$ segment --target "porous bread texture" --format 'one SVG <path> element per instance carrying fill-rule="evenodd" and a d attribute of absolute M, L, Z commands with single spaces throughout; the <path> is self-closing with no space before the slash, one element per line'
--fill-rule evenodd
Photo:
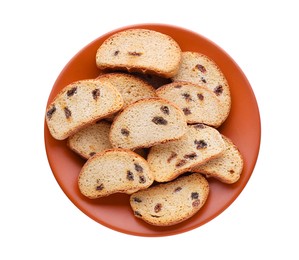
<path fill-rule="evenodd" d="M 68 147 L 75 152 L 84 158 L 88 159 L 95 154 L 103 151 L 108 149 L 112 149 L 112 146 L 109 140 L 109 136 L 110 128 L 111 124 L 103 120 L 87 126 L 83 128 L 78 131 L 73 135 L 68 138 L 67 143 Z"/>
<path fill-rule="evenodd" d="M 217 64 L 209 57 L 203 54 L 196 52 L 187 51 L 182 53 L 182 57 L 180 67 L 178 73 L 171 79 L 174 81 L 185 81 L 200 85 L 205 86 L 212 90 L 216 97 L 220 100 L 222 108 L 223 117 L 226 118 L 229 114 L 231 106 L 231 96 L 229 86 L 227 80 L 225 76 Z"/>
<path fill-rule="evenodd" d="M 97 153 L 113 148 L 110 142 L 109 137 L 111 123 L 105 120 L 102 120 L 87 126 L 81 129 L 67 139 L 67 144 L 70 149 L 81 156 L 83 159 L 88 159 Z M 147 157 L 147 153 L 146 149 L 139 148 L 134 151 L 134 152 L 145 158 Z"/>
<path fill-rule="evenodd" d="M 225 145 L 221 135 L 215 128 L 201 124 L 197 124 L 195 125 L 188 125 L 187 133 L 182 137 L 180 139 L 151 147 L 147 159 L 151 170 L 157 182 L 165 182 L 173 180 L 181 174 L 191 170 L 192 168 L 209 160 L 221 154 L 225 148 Z"/>
<path fill-rule="evenodd" d="M 47 108 L 46 115 L 46 122 L 52 136 L 56 139 L 61 140 L 65 139 L 80 129 L 88 124 L 91 124 L 102 118 L 106 117 L 120 110 L 123 105 L 123 100 L 120 93 L 109 83 L 99 80 L 90 80 L 82 80 L 71 83 L 62 89 Z"/>
<path fill-rule="evenodd" d="M 122 97 L 124 102 L 122 109 L 131 104 L 141 99 L 155 97 L 157 97 L 155 90 L 152 86 L 145 81 L 138 77 L 133 75 L 117 72 L 112 73 L 101 74 L 97 79 L 111 83 L 114 87 L 118 90 Z M 109 118 L 109 121 L 113 119 L 115 115 L 114 115 Z"/>
<path fill-rule="evenodd" d="M 220 126 L 225 119 L 226 119 L 223 114 L 221 104 L 213 92 L 207 87 L 187 82 L 175 82 L 163 86 L 157 89 L 156 92 L 159 97 L 166 99 L 180 107 L 184 113 L 189 124 L 196 123 L 201 123 L 216 127 Z"/>
<path fill-rule="evenodd" d="M 107 150 L 101 153 L 96 154 L 86 161 L 79 174 L 78 181 L 80 192 L 85 196 L 91 199 L 94 199 L 107 196 L 116 193 L 125 193 L 130 194 L 135 191 L 149 187 L 153 182 L 153 177 L 146 160 L 137 154 L 129 150 L 119 149 L 110 149 L 112 150 Z"/>
<path fill-rule="evenodd" d="M 180 138 L 187 132 L 187 124 L 186 119 L 182 111 L 178 107 L 166 100 L 158 98 L 149 98 L 140 100 L 126 107 L 115 119 L 112 124 L 110 132 L 110 141 L 113 147 L 118 148 L 134 149 L 139 148 L 149 147 L 158 143 L 161 143 Z"/>
<path fill-rule="evenodd" d="M 107 38 L 98 49 L 96 55 L 96 65 L 101 69 L 126 70 L 130 72 L 139 72 L 149 74 L 153 74 L 168 78 L 174 76 L 178 70 L 181 57 L 181 49 L 177 42 L 171 37 L 165 34 L 153 30 L 143 29 L 128 29 L 116 33 Z"/>
<path fill-rule="evenodd" d="M 208 177 L 212 177 L 217 179 L 222 182 L 230 184 L 237 182 L 240 178 L 243 168 L 243 164 L 244 164 L 242 155 L 235 144 L 226 136 L 222 135 L 223 139 L 225 143 L 226 147 L 224 151 L 220 156 L 209 161 L 204 164 L 198 166 L 193 168 L 192 171 L 197 172 L 204 174 Z"/>
<path fill-rule="evenodd" d="M 200 210 L 207 200 L 209 193 L 209 185 L 206 179 L 201 175 L 197 173 L 193 173 L 186 176 L 182 176 L 171 182 L 156 185 L 144 190 L 133 193 L 130 197 L 130 204 L 134 214 L 137 217 L 152 225 L 161 226 L 168 226 L 177 224 L 190 218 Z"/>

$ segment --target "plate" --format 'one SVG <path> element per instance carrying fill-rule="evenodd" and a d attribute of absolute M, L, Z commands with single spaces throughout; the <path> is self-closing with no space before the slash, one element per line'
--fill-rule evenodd
<path fill-rule="evenodd" d="M 86 198 L 80 193 L 77 183 L 78 174 L 85 161 L 67 148 L 66 141 L 59 141 L 52 138 L 45 122 L 44 127 L 44 136 L 46 152 L 51 169 L 58 183 L 65 194 L 79 209 L 96 222 L 113 230 L 128 234 L 139 236 L 164 236 L 173 235 L 189 231 L 199 227 L 214 219 L 232 204 L 242 191 L 248 182 L 253 172 L 259 151 L 261 132 L 260 117 L 256 98 L 248 80 L 238 65 L 224 50 L 208 39 L 195 32 L 175 26 L 162 24 L 138 24 L 117 29 L 99 37 L 79 51 L 68 63 L 61 72 L 54 84 L 48 100 L 48 105 L 62 88 L 73 81 L 91 78 L 96 78 L 99 74 L 95 61 L 96 50 L 106 38 L 119 31 L 131 28 L 142 28 L 155 30 L 173 37 L 178 43 L 183 51 L 198 51 L 212 58 L 218 65 L 225 75 L 230 86 L 232 102 L 231 111 L 226 121 L 219 129 L 221 133 L 232 139 L 244 157 L 244 167 L 241 177 L 237 183 L 230 185 L 222 183 L 212 178 L 208 179 L 210 186 L 210 192 L 207 202 L 199 212 L 191 218 L 179 224 L 168 227 L 160 227 L 152 226 L 134 216 L 129 203 L 129 196 L 125 194 L 115 194 L 108 197 L 92 200 Z"/>

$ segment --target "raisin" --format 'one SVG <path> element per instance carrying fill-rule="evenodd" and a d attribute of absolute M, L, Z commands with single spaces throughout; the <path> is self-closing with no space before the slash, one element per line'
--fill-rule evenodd
<path fill-rule="evenodd" d="M 191 95 L 188 93 L 183 93 L 182 95 L 187 102 L 188 102 L 192 101 Z"/>
<path fill-rule="evenodd" d="M 100 95 L 100 89 L 94 89 L 92 92 L 93 99 L 96 100 L 97 100 Z"/>
<path fill-rule="evenodd" d="M 197 95 L 198 99 L 202 101 L 203 99 L 204 101 L 204 97 L 203 94 L 199 93 Z"/>
<path fill-rule="evenodd" d="M 91 157 L 97 153 L 95 152 L 90 152 L 89 155 Z"/>
<path fill-rule="evenodd" d="M 192 192 L 191 195 L 191 199 L 198 199 L 199 197 L 199 196 L 198 192 Z"/>
<path fill-rule="evenodd" d="M 194 144 L 196 144 L 196 148 L 199 149 L 203 149 L 207 147 L 207 143 L 203 140 L 196 140 L 195 139 Z"/>
<path fill-rule="evenodd" d="M 155 213 L 156 213 L 160 212 L 162 208 L 162 204 L 161 203 L 157 203 L 154 208 Z"/>
<path fill-rule="evenodd" d="M 192 206 L 194 207 L 198 207 L 200 204 L 200 200 L 196 200 L 192 202 Z"/>
<path fill-rule="evenodd" d="M 160 216 L 151 214 L 151 217 L 158 218 L 162 217 Z"/>
<path fill-rule="evenodd" d="M 181 167 L 187 163 L 187 161 L 183 159 L 183 160 L 178 161 L 175 166 L 177 167 Z"/>
<path fill-rule="evenodd" d="M 159 116 L 155 117 L 152 119 L 152 123 L 153 122 L 157 125 L 167 125 L 168 122 L 162 117 L 157 117 Z"/>
<path fill-rule="evenodd" d="M 127 173 L 127 177 L 126 177 L 129 181 L 133 181 L 134 180 L 134 176 L 132 172 L 128 170 Z"/>
<path fill-rule="evenodd" d="M 133 200 L 134 202 L 141 203 L 142 201 L 140 198 L 136 197 L 134 197 Z"/>
<path fill-rule="evenodd" d="M 53 107 L 47 111 L 47 118 L 50 120 L 51 119 L 53 114 L 55 113 L 56 109 L 55 105 L 53 105 Z"/>
<path fill-rule="evenodd" d="M 207 82 L 205 78 L 203 77 L 201 77 L 201 81 L 204 83 L 206 83 Z"/>
<path fill-rule="evenodd" d="M 120 51 L 118 50 L 117 49 L 114 53 L 114 56 L 117 56 L 118 55 Z"/>
<path fill-rule="evenodd" d="M 104 189 L 104 187 L 103 183 L 101 184 L 96 187 L 97 192 L 98 191 L 100 191 Z"/>
<path fill-rule="evenodd" d="M 191 159 L 192 160 L 196 158 L 197 156 L 198 155 L 194 152 L 189 154 L 184 155 L 184 158 L 187 159 Z"/>
<path fill-rule="evenodd" d="M 143 54 L 140 52 L 132 51 L 134 52 L 128 52 L 129 55 L 134 56 L 140 56 Z"/>
<path fill-rule="evenodd" d="M 169 108 L 166 106 L 161 106 L 160 110 L 164 113 L 164 114 L 169 115 L 170 111 L 169 113 Z"/>
<path fill-rule="evenodd" d="M 177 187 L 174 191 L 175 193 L 181 191 L 183 189 L 181 187 Z"/>
<path fill-rule="evenodd" d="M 68 107 L 65 107 L 64 110 L 65 115 L 67 119 L 71 117 L 72 114 Z"/>
<path fill-rule="evenodd" d="M 201 123 L 197 124 L 195 124 L 194 127 L 196 129 L 204 129 L 205 127 L 205 125 Z"/>
<path fill-rule="evenodd" d="M 143 167 L 136 163 L 133 165 L 135 166 L 135 170 L 140 173 L 144 172 L 143 171 Z"/>
<path fill-rule="evenodd" d="M 184 108 L 182 109 L 185 115 L 189 115 L 192 114 L 191 110 L 188 108 Z"/>
<path fill-rule="evenodd" d="M 77 93 L 77 87 L 73 87 L 73 88 L 67 91 L 67 96 L 70 97 Z"/>
<path fill-rule="evenodd" d="M 214 93 L 218 96 L 222 94 L 223 93 L 223 89 L 222 85 L 218 85 L 218 86 L 214 88 Z"/>
<path fill-rule="evenodd" d="M 231 174 L 233 174 L 235 172 L 232 168 L 229 172 Z"/>
<path fill-rule="evenodd" d="M 139 176 L 139 183 L 145 183 L 146 182 L 146 178 L 143 176 Z"/>
<path fill-rule="evenodd" d="M 129 130 L 128 130 L 124 128 L 121 129 L 121 134 L 125 136 L 129 136 L 130 133 Z"/>
<path fill-rule="evenodd" d="M 140 212 L 136 211 L 134 211 L 134 215 L 140 217 L 142 217 L 142 214 Z"/>
<path fill-rule="evenodd" d="M 205 73 L 206 71 L 206 70 L 204 66 L 200 64 L 198 64 L 195 66 L 200 72 Z"/>
<path fill-rule="evenodd" d="M 170 163 L 170 161 L 177 157 L 177 153 L 173 152 L 172 152 L 170 156 L 167 160 L 168 163 Z"/>

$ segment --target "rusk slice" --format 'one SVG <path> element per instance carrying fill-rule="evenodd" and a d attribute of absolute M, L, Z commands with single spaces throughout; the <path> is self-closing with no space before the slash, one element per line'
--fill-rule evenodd
<path fill-rule="evenodd" d="M 46 117 L 46 121 L 51 134 L 56 139 L 61 140 L 65 139 L 87 124 L 90 124 L 100 119 L 110 115 L 120 110 L 123 105 L 123 100 L 120 93 L 109 83 L 99 80 L 81 80 L 68 85 L 57 95 L 53 101 L 47 108 Z"/>
<path fill-rule="evenodd" d="M 130 72 L 140 72 L 148 74 L 156 74 L 167 78 L 175 75 L 178 70 L 181 57 L 181 49 L 175 40 L 169 36 L 156 31 L 145 29 L 129 29 L 127 30 L 121 31 L 114 34 L 104 41 L 104 42 L 98 49 L 96 55 L 96 64 L 101 69 L 126 70 Z"/>
<path fill-rule="evenodd" d="M 110 136 L 110 140 L 113 147 L 118 148 L 134 149 L 144 147 L 149 147 L 155 144 L 177 139 L 183 136 L 187 129 L 186 119 L 182 111 L 174 105 L 166 100 L 158 98 L 149 98 L 140 100 L 126 107 L 115 119 L 111 127 Z"/>
<path fill-rule="evenodd" d="M 114 193 L 126 193 L 130 194 L 135 191 L 149 187 L 153 182 L 153 177 L 146 160 L 137 154 L 131 151 L 122 149 L 114 149 L 110 150 L 107 150 L 101 153 L 96 154 L 85 163 L 78 177 L 78 183 L 80 191 L 83 195 L 91 199 L 107 196 Z"/>
<path fill-rule="evenodd" d="M 193 83 L 185 82 L 175 82 L 163 86 L 157 89 L 156 92 L 159 97 L 166 99 L 175 104 L 182 109 L 186 117 L 188 123 L 201 123 L 216 127 L 220 126 L 225 119 L 220 102 L 212 91 L 206 87 L 198 85 Z"/>
<path fill-rule="evenodd" d="M 112 146 L 109 140 L 109 136 L 110 128 L 111 124 L 103 120 L 94 124 L 86 126 L 78 131 L 73 135 L 68 138 L 67 143 L 68 147 L 75 152 L 84 158 L 88 159 L 95 154 L 103 151 L 108 149 L 112 149 Z"/>
<path fill-rule="evenodd" d="M 89 159 L 92 156 L 96 154 L 104 151 L 113 148 L 110 142 L 109 137 L 111 123 L 105 120 L 101 120 L 94 124 L 88 125 L 78 131 L 73 135 L 70 136 L 67 141 L 67 144 L 70 149 L 78 154 L 85 159 Z M 141 148 L 134 151 L 136 153 L 145 158 L 147 157 L 147 153 L 146 149 Z"/>
<path fill-rule="evenodd" d="M 122 109 L 131 104 L 141 99 L 155 97 L 157 97 L 154 87 L 147 83 L 147 82 L 136 76 L 124 73 L 113 73 L 101 74 L 97 79 L 111 83 L 121 94 L 124 102 Z M 111 119 L 115 118 L 113 116 Z"/>
<path fill-rule="evenodd" d="M 215 128 L 207 126 L 203 124 L 198 124 L 194 125 L 188 125 L 188 132 L 180 139 L 151 147 L 147 159 L 147 160 L 157 182 L 166 182 L 174 179 L 181 174 L 190 170 L 194 167 L 207 161 L 219 155 L 225 148 L 225 144 L 220 133 Z"/>
<path fill-rule="evenodd" d="M 176 224 L 188 219 L 198 212 L 206 202 L 209 192 L 209 185 L 206 179 L 201 175 L 197 173 L 193 173 L 186 176 L 182 176 L 171 182 L 160 184 L 138 192 L 134 193 L 130 196 L 130 204 L 135 216 L 150 224 L 158 226 L 168 226 Z"/>
<path fill-rule="evenodd" d="M 193 168 L 192 171 L 199 172 L 204 174 L 208 177 L 213 177 L 225 183 L 230 184 L 234 183 L 238 181 L 241 175 L 243 168 L 243 158 L 239 150 L 234 144 L 228 137 L 222 136 L 225 142 L 226 147 L 223 153 L 218 157 L 211 160 L 206 163 Z"/>
<path fill-rule="evenodd" d="M 215 62 L 208 57 L 200 53 L 196 52 L 182 52 L 182 59 L 179 71 L 172 79 L 174 81 L 185 81 L 205 86 L 212 90 L 216 97 L 220 100 L 224 117 L 226 119 L 230 111 L 231 103 L 231 98 L 229 86 L 227 81 L 223 73 Z"/>

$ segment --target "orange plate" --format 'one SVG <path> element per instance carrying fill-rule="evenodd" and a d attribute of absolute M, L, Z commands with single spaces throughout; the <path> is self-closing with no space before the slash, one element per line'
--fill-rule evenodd
<path fill-rule="evenodd" d="M 115 194 L 108 197 L 92 200 L 86 198 L 80 194 L 77 184 L 77 178 L 84 161 L 77 155 L 68 149 L 65 141 L 58 141 L 52 138 L 45 123 L 44 129 L 45 145 L 49 163 L 56 179 L 63 191 L 76 206 L 89 217 L 101 224 L 114 230 L 128 234 L 143 236 L 162 236 L 178 234 L 198 227 L 208 222 L 223 212 L 238 196 L 246 185 L 253 171 L 258 155 L 260 143 L 261 130 L 258 106 L 252 89 L 246 77 L 239 67 L 229 55 L 215 44 L 203 36 L 188 30 L 170 25 L 156 24 L 139 24 L 118 29 L 101 36 L 86 46 L 73 57 L 61 72 L 54 85 L 48 100 L 48 105 L 63 87 L 72 82 L 78 80 L 97 77 L 99 73 L 95 61 L 95 57 L 97 49 L 105 39 L 114 33 L 129 28 L 143 28 L 155 30 L 169 35 L 175 39 L 184 51 L 198 51 L 212 58 L 219 66 L 225 75 L 231 88 L 232 105 L 230 114 L 224 124 L 219 128 L 220 132 L 232 139 L 244 157 L 244 168 L 240 180 L 232 185 L 227 185 L 213 179 L 209 179 L 210 189 L 210 195 L 204 207 L 194 216 L 185 222 L 169 227 L 158 227 L 152 226 L 137 218 L 133 215 L 129 202 L 129 196 L 125 194 Z"/>

